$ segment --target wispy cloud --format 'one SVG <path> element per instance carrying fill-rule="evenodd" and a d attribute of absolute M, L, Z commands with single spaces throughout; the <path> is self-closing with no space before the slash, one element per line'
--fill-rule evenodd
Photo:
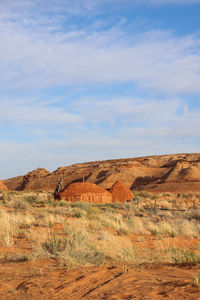
<path fill-rule="evenodd" d="M 43 105 L 43 103 L 39 103 L 35 102 L 29 103 L 27 100 L 25 104 L 17 101 L 13 102 L 14 101 L 0 101 L 0 109 L 1 113 L 0 124 L 4 125 L 6 121 L 11 125 L 19 126 L 30 125 L 45 126 L 49 124 L 51 128 L 53 123 L 54 127 L 55 126 L 67 124 L 67 125 L 72 124 L 77 124 L 81 122 L 81 118 L 80 114 L 76 114 L 71 112 L 68 112 L 66 108 L 47 105 Z"/>
<path fill-rule="evenodd" d="M 117 10 L 124 9 L 130 9 L 130 7 L 140 4 L 145 5 L 160 5 L 160 6 L 168 4 L 173 5 L 188 5 L 199 4 L 200 0 L 95 0 L 97 1 L 89 0 L 76 0 L 72 1 L 68 0 L 51 0 L 51 3 L 47 0 L 7 0 L 0 2 L 0 15 L 6 17 L 16 17 L 20 14 L 21 18 L 21 22 L 28 22 L 36 20 L 40 17 L 49 14 L 50 21 L 53 20 L 53 17 L 64 16 L 65 18 L 69 16 L 75 15 L 84 15 L 89 13 L 98 14 L 105 10 L 113 9 Z M 55 17 L 54 21 L 59 22 Z M 29 20 L 27 20 L 27 16 L 29 16 Z"/>
<path fill-rule="evenodd" d="M 67 127 L 74 131 L 70 134 L 70 138 L 75 136 L 79 139 L 82 136 L 101 134 L 110 136 L 111 135 L 115 136 L 125 129 L 132 132 L 141 134 L 150 130 L 151 134 L 155 131 L 162 135 L 163 128 L 168 129 L 163 131 L 164 136 L 167 132 L 172 135 L 175 127 L 179 135 L 190 135 L 194 137 L 199 136 L 194 128 L 199 128 L 200 124 L 199 109 L 188 110 L 188 106 L 186 101 L 179 98 L 164 99 L 138 98 L 133 98 L 119 97 L 110 99 L 92 98 L 86 98 L 74 100 L 73 103 L 66 104 L 65 107 L 60 107 L 52 101 L 41 102 L 33 101 L 28 102 L 20 101 L 0 101 L 0 108 L 1 113 L 0 126 L 7 124 L 16 128 L 25 127 L 27 131 L 33 132 L 32 125 L 39 129 L 45 130 L 47 136 L 51 136 L 52 132 L 52 128 L 54 128 L 54 133 L 57 133 L 59 139 L 69 137 L 69 130 L 65 131 Z M 102 127 L 102 124 L 105 128 L 105 133 Z M 116 130 L 116 133 L 111 130 Z"/>
<path fill-rule="evenodd" d="M 1 41 L 0 54 L 0 79 L 3 90 L 12 88 L 17 89 L 38 89 L 59 86 L 75 86 L 91 84 L 103 84 L 131 82 L 147 89 L 159 90 L 164 93 L 198 93 L 200 89 L 199 83 L 200 79 L 200 37 L 196 35 L 190 35 L 182 37 L 177 37 L 172 33 L 158 30 L 138 34 L 138 32 L 127 33 L 121 23 L 104 30 L 97 30 L 90 25 L 80 29 L 68 27 L 65 23 L 73 8 L 82 11 L 83 7 L 87 10 L 92 10 L 93 6 L 91 1 L 75 1 L 73 5 L 70 1 L 52 1 L 50 5 L 46 5 L 46 1 L 17 1 L 9 0 L 0 2 L 0 37 Z M 54 9 L 54 14 L 48 13 Z M 172 2 L 168 0 L 160 2 Z"/>
<path fill-rule="evenodd" d="M 174 4 L 172 5 L 181 4 L 179 5 L 184 4 L 191 4 L 189 5 L 193 4 L 200 3 L 200 0 L 143 0 L 143 2 L 147 2 L 151 4 L 161 5 L 168 4 Z"/>
<path fill-rule="evenodd" d="M 88 29 L 78 30 L 74 31 L 70 30 L 55 32 L 50 25 L 44 25 L 43 29 L 29 26 L 25 27 L 21 27 L 21 20 L 16 20 L 0 20 L 0 34 L 2 43 L 0 50 L 0 67 L 2 71 L 0 75 L 2 86 L 6 89 L 12 88 L 19 89 L 38 89 L 56 86 L 75 86 L 89 84 L 116 83 L 131 82 L 148 89 L 157 89 L 165 93 L 198 93 L 200 89 L 199 83 L 200 79 L 200 57 L 199 53 L 200 45 L 200 40 L 199 36 L 187 36 L 179 38 L 174 36 L 168 32 L 162 31 L 147 32 L 141 36 L 134 32 L 131 36 L 123 32 L 123 27 L 118 26 L 102 31 L 92 31 Z"/>
<path fill-rule="evenodd" d="M 51 109 L 46 108 L 45 112 L 39 113 L 37 117 L 34 108 L 34 102 L 29 107 L 29 112 L 28 117 L 23 111 L 23 104 L 16 106 L 10 106 L 10 116 L 6 111 L 6 116 L 3 117 L 4 124 L 10 123 L 10 117 L 16 128 L 22 124 L 26 127 L 22 131 L 31 138 L 27 141 L 22 143 L 19 141 L 5 141 L 0 143 L 0 162 L 2 169 L 1 178 L 9 177 L 12 168 L 16 170 L 14 175 L 24 173 L 31 168 L 35 168 L 39 166 L 43 166 L 52 170 L 57 168 L 58 165 L 66 165 L 80 161 L 86 161 L 122 157 L 128 157 L 160 153 L 185 152 L 198 152 L 199 146 L 200 133 L 198 129 L 200 126 L 200 109 L 189 110 L 185 100 L 177 99 L 162 100 L 129 98 L 113 99 L 101 101 L 96 99 L 87 99 L 77 100 L 72 108 L 75 116 L 78 116 L 78 120 L 74 124 L 74 119 L 70 120 L 67 115 L 65 121 L 62 119 L 63 113 L 54 117 Z M 11 118 L 17 110 L 19 113 L 16 118 Z M 28 125 L 34 123 L 34 128 Z M 33 116 L 30 114 L 33 108 Z"/>
<path fill-rule="evenodd" d="M 200 35 L 196 33 L 178 36 L 175 31 L 159 29 L 138 31 L 137 21 L 131 19 L 131 24 L 125 19 L 117 18 L 112 22 L 102 17 L 107 8 L 123 9 L 139 5 L 189 4 L 200 3 L 200 0 L 173 0 L 142 0 L 111 0 L 107 1 L 77 0 L 73 1 L 65 0 L 17 0 L 0 1 L 0 110 L 1 114 L 0 123 L 0 163 L 2 172 L 0 177 L 8 177 L 15 168 L 15 175 L 24 173 L 34 167 L 43 166 L 52 170 L 58 166 L 80 161 L 122 157 L 155 153 L 162 153 L 198 151 L 199 145 L 200 112 L 196 104 L 193 108 L 189 105 L 192 95 L 200 95 Z M 59 96 L 55 94 L 57 90 L 66 90 Z M 125 86 L 121 91 L 119 86 Z"/>

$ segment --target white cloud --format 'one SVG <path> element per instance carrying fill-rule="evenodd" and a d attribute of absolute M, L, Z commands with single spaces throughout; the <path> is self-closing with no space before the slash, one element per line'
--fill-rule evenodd
<path fill-rule="evenodd" d="M 0 102 L 0 107 L 1 115 L 0 124 L 4 127 L 6 123 L 16 128 L 25 126 L 29 130 L 42 134 L 44 128 L 48 136 L 48 127 L 52 133 L 52 128 L 62 136 L 70 134 L 65 127 L 80 131 L 91 134 L 92 131 L 102 132 L 102 123 L 107 127 L 119 129 L 133 126 L 138 127 L 142 126 L 143 128 L 150 127 L 164 126 L 169 123 L 173 125 L 184 118 L 186 125 L 195 120 L 199 120 L 198 116 L 199 110 L 190 112 L 184 109 L 186 105 L 183 100 L 177 98 L 162 100 L 157 100 L 149 98 L 135 98 L 117 97 L 119 98 L 104 99 L 86 98 L 74 101 L 64 107 L 60 107 L 54 101 L 38 102 L 33 100 L 24 102 L 26 100 L 11 101 L 9 100 Z M 32 125 L 37 126 L 33 131 Z M 76 133 L 72 132 L 72 136 Z"/>
<path fill-rule="evenodd" d="M 1 169 L 0 177 L 4 178 L 24 173 L 39 166 L 54 169 L 58 166 L 82 161 L 124 157 L 133 157 L 137 155 L 178 152 L 199 152 L 200 110 L 187 108 L 188 101 L 182 99 L 182 94 L 200 94 L 200 38 L 198 34 L 179 37 L 174 33 L 160 30 L 136 33 L 124 30 L 123 21 L 111 28 L 99 31 L 94 23 L 78 29 L 76 25 L 68 23 L 69 17 L 77 15 L 98 14 L 97 8 L 109 1 L 86 1 L 52 0 L 50 5 L 48 0 L 8 0 L 0 2 L 0 89 L 1 93 L 0 100 L 1 124 L 0 161 Z M 35 98 L 31 93 L 38 94 L 45 89 L 60 86 L 80 89 L 84 87 L 117 85 L 123 83 L 133 84 L 143 95 L 149 90 L 150 97 L 119 96 L 115 97 L 76 97 L 72 99 L 63 96 L 60 103 L 44 92 L 46 98 Z M 19 96 L 2 97 L 9 91 Z M 18 100 L 25 90 L 28 99 Z M 173 1 L 159 0 L 159 4 L 170 3 Z M 149 0 L 147 4 L 158 4 L 158 1 Z M 182 4 L 189 1 L 174 1 L 174 4 Z M 113 5 L 123 2 L 114 0 Z M 200 3 L 192 0 L 189 3 Z M 9 137 L 14 142 L 9 142 Z"/>
<path fill-rule="evenodd" d="M 2 179 L 24 174 L 38 167 L 45 167 L 51 171 L 55 170 L 58 166 L 65 166 L 74 163 L 97 160 L 133 157 L 154 154 L 163 154 L 191 152 L 199 152 L 199 144 L 189 143 L 193 140 L 189 135 L 189 138 L 171 137 L 167 138 L 162 134 L 158 135 L 158 131 L 146 129 L 140 129 L 140 132 L 125 132 L 117 137 L 90 136 L 75 138 L 69 141 L 65 141 L 57 139 L 44 139 L 40 141 L 33 141 L 29 143 L 21 144 L 16 142 L 10 143 L 0 143 L 0 162 L 1 166 L 0 175 Z"/>
<path fill-rule="evenodd" d="M 49 22 L 49 16 L 39 15 L 33 19 L 26 17 L 26 22 L 18 15 L 13 19 L 0 15 L 0 35 L 1 39 L 0 58 L 0 77 L 2 89 L 37 89 L 59 86 L 77 86 L 91 84 L 103 84 L 131 82 L 147 89 L 152 89 L 170 94 L 195 93 L 200 93 L 200 57 L 199 53 L 200 43 L 200 37 L 194 36 L 176 37 L 168 32 L 163 31 L 147 32 L 140 35 L 136 33 L 125 33 L 120 25 L 103 31 L 97 31 L 87 28 L 81 30 L 64 28 L 60 31 L 63 16 L 56 17 L 57 23 Z"/>
<path fill-rule="evenodd" d="M 79 124 L 80 128 L 75 129 L 77 122 L 63 125 L 59 123 L 55 123 L 51 111 L 46 110 L 48 120 L 52 118 L 53 126 L 53 132 L 49 121 L 43 125 L 43 116 L 39 114 L 36 124 L 41 123 L 40 127 L 35 129 L 39 133 L 33 133 L 33 127 L 28 128 L 29 122 L 35 121 L 35 117 L 30 115 L 30 120 L 22 115 L 20 121 L 20 117 L 15 119 L 16 125 L 20 124 L 24 122 L 27 136 L 30 136 L 29 142 L 22 142 L 18 141 L 8 142 L 9 141 L 0 142 L 0 178 L 4 178 L 25 173 L 37 167 L 45 167 L 52 171 L 62 165 L 68 165 L 72 163 L 113 158 L 141 156 L 150 154 L 186 152 L 199 152 L 200 131 L 200 109 L 188 110 L 185 101 L 177 98 L 166 100 L 120 98 L 116 98 L 102 102 L 103 101 L 93 99 L 94 105 L 91 99 L 86 99 L 80 100 L 73 106 L 74 114 L 80 116 Z M 17 110 L 16 107 L 10 107 L 10 109 Z M 38 135 L 37 139 L 33 138 L 34 135 Z M 7 122 L 4 117 L 4 124 Z"/>
<path fill-rule="evenodd" d="M 46 105 L 42 103 L 33 102 L 29 103 L 30 102 L 25 103 L 18 101 L 0 101 L 0 109 L 1 113 L 0 124 L 5 125 L 3 124 L 8 123 L 11 125 L 23 126 L 26 125 L 34 124 L 38 126 L 46 125 L 53 126 L 67 124 L 67 125 L 72 124 L 76 125 L 81 122 L 81 118 L 80 114 L 77 114 L 69 112 L 66 109 L 54 106 Z"/>
<path fill-rule="evenodd" d="M 74 103 L 74 107 L 76 107 L 77 112 L 82 113 L 84 118 L 88 120 L 93 123 L 105 122 L 109 123 L 113 123 L 114 121 L 123 120 L 126 125 L 132 123 L 138 124 L 138 121 L 140 124 L 155 123 L 153 122 L 160 123 L 169 122 L 169 119 L 176 114 L 176 111 L 182 107 L 183 103 L 180 99 L 176 98 L 168 100 L 156 100 L 149 98 L 150 99 L 118 97 L 120 98 L 108 99 L 101 99 L 97 100 L 88 98 L 80 100 Z"/>
<path fill-rule="evenodd" d="M 196 4 L 200 3 L 200 0 L 143 0 L 143 2 L 148 2 L 149 5 L 149 3 L 152 4 L 160 5 L 169 4 L 174 4 L 172 5 L 181 4 L 179 5 L 184 4 L 194 4 L 198 3 Z"/>
<path fill-rule="evenodd" d="M 156 144 L 156 140 L 158 137 L 165 138 L 167 142 L 174 139 L 187 139 L 192 140 L 200 138 L 200 133 L 198 129 L 200 126 L 200 108 L 194 109 L 188 109 L 187 101 L 179 98 L 161 100 L 134 98 L 121 98 L 123 97 L 109 100 L 104 100 L 86 99 L 80 100 L 77 104 L 77 112 L 82 112 L 82 118 L 88 119 L 88 123 L 96 124 L 96 125 L 104 123 L 106 126 L 105 135 L 113 137 L 120 137 L 122 140 L 124 135 L 128 138 L 145 140 L 150 137 Z"/>
<path fill-rule="evenodd" d="M 200 0 L 98 0 L 97 1 L 98 4 L 104 2 L 102 3 L 106 3 L 105 4 L 109 2 L 113 3 L 113 5 L 119 4 L 124 5 L 128 4 L 131 5 L 139 4 L 143 3 L 149 5 L 164 5 L 168 4 L 175 5 L 181 5 L 190 4 L 188 5 L 196 4 L 200 3 Z"/>
<path fill-rule="evenodd" d="M 89 0 L 73 0 L 75 1 L 67 0 L 50 0 L 52 1 L 44 0 L 8 0 L 4 1 L 0 1 L 0 15 L 5 16 L 16 17 L 20 15 L 22 17 L 21 22 L 28 22 L 30 25 L 30 16 L 32 21 L 37 20 L 38 16 L 42 17 L 43 15 L 52 14 L 52 13 L 57 16 L 65 16 L 65 18 L 72 15 L 84 15 L 89 13 L 97 15 L 101 12 L 107 10 L 120 10 L 121 8 L 126 9 L 139 4 L 154 5 L 163 5 L 170 4 L 172 5 L 199 4 L 200 0 L 95 0 L 97 1 Z M 53 20 L 57 23 L 56 19 Z M 29 15 L 29 18 L 26 16 Z M 52 20 L 52 17 L 49 19 Z"/>

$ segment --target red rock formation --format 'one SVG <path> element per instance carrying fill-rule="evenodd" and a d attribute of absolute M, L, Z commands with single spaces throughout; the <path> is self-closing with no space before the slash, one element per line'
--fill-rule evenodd
<path fill-rule="evenodd" d="M 36 187 L 36 185 L 35 183 L 39 181 L 43 181 L 41 180 L 46 177 L 50 174 L 52 174 L 49 171 L 44 168 L 37 168 L 37 169 L 30 172 L 23 176 L 23 182 L 22 180 L 21 190 L 25 189 L 33 189 L 33 191 Z"/>
<path fill-rule="evenodd" d="M 67 186 L 72 183 L 77 182 L 82 182 L 84 176 L 86 182 L 90 182 L 96 184 L 105 189 L 109 189 L 117 180 L 122 180 L 131 190 L 144 190 L 154 192 L 200 192 L 200 154 L 178 154 L 176 155 L 163 155 L 143 157 L 123 159 L 81 163 L 64 167 L 59 167 L 58 169 L 51 173 L 44 169 L 38 169 L 25 175 L 5 180 L 4 183 L 10 190 L 39 190 L 54 191 L 60 179 L 63 178 L 63 185 Z"/>
<path fill-rule="evenodd" d="M 55 197 L 57 199 L 64 200 L 72 202 L 80 202 L 101 203 L 111 203 L 112 201 L 112 196 L 109 192 L 102 188 L 94 184 L 86 182 L 80 182 L 76 183 L 73 183 L 66 187 L 62 192 L 58 193 Z"/>
<path fill-rule="evenodd" d="M 121 181 L 119 180 L 111 187 L 110 191 L 112 195 L 112 201 L 115 202 L 124 202 L 130 200 L 132 200 L 134 196 L 130 189 Z"/>
<path fill-rule="evenodd" d="M 0 191 L 7 191 L 8 190 L 6 186 L 7 185 L 4 185 L 3 181 L 0 180 Z"/>

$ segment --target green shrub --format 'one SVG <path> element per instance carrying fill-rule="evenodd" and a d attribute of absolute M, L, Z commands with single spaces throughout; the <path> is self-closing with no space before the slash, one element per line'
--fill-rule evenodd
<path fill-rule="evenodd" d="M 43 248 L 48 251 L 51 255 L 58 256 L 66 247 L 66 240 L 64 239 L 58 239 L 56 234 L 54 231 L 52 238 L 47 241 L 43 244 Z"/>
<path fill-rule="evenodd" d="M 88 202 L 75 202 L 71 204 L 71 207 L 84 209 L 88 209 L 88 207 L 92 207 L 90 206 L 94 205 Z"/>
<path fill-rule="evenodd" d="M 200 263 L 200 255 L 199 255 L 194 252 L 190 252 L 183 249 L 180 250 L 175 248 L 173 248 L 171 249 L 172 255 L 172 259 L 174 263 L 178 264 L 187 263 L 196 265 Z"/>
<path fill-rule="evenodd" d="M 23 199 L 29 203 L 33 203 L 37 200 L 37 196 L 35 195 L 26 195 L 26 197 L 25 195 Z"/>
<path fill-rule="evenodd" d="M 77 218 L 81 218 L 83 215 L 80 211 L 76 211 L 78 212 L 75 212 L 74 216 Z"/>

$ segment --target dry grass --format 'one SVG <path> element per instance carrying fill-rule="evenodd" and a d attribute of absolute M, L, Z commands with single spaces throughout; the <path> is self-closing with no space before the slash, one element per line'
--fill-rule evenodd
<path fill-rule="evenodd" d="M 167 248 L 161 241 L 166 237 L 173 238 L 180 236 L 185 236 L 191 238 L 198 238 L 200 233 L 199 214 L 199 209 L 178 212 L 162 211 L 153 205 L 157 196 L 146 193 L 138 195 L 138 197 L 143 197 L 140 208 L 133 202 L 122 204 L 93 205 L 89 203 L 80 203 L 52 202 L 49 193 L 28 193 L 24 194 L 17 192 L 15 193 L 7 193 L 0 201 L 0 246 L 13 248 L 17 244 L 24 240 L 30 245 L 32 249 L 28 256 L 30 258 L 49 257 L 54 257 L 64 265 L 70 268 L 80 265 L 96 265 L 110 261 L 117 263 L 126 262 L 132 263 L 153 262 L 184 263 L 183 262 L 199 264 L 200 262 L 199 249 L 191 249 L 189 244 L 184 250 L 169 244 Z M 174 205 L 174 194 L 164 194 L 158 196 L 163 198 L 159 205 L 170 208 Z M 158 248 L 138 247 L 142 244 L 146 243 L 151 236 L 156 236 L 161 242 Z M 138 241 L 137 248 L 131 237 L 138 234 Z M 149 198 L 151 205 L 146 205 Z M 19 258 L 23 256 L 22 254 L 17 254 Z"/>
<path fill-rule="evenodd" d="M 13 246 L 14 242 L 14 235 L 16 234 L 18 227 L 18 223 L 16 219 L 14 214 L 9 214 L 4 211 L 5 210 L 0 210 L 0 225 L 1 223 L 0 230 L 0 241 L 3 245 L 8 247 Z"/>
<path fill-rule="evenodd" d="M 131 240 L 125 237 L 122 237 L 116 236 L 107 232 L 104 232 L 101 236 L 100 240 L 97 247 L 103 251 L 104 255 L 109 259 L 116 262 L 128 262 L 135 261 L 136 259 L 136 251 Z"/>
<path fill-rule="evenodd" d="M 200 286 L 200 272 L 198 272 L 195 274 L 194 275 L 192 279 L 193 286 L 198 286 L 196 287 Z"/>

